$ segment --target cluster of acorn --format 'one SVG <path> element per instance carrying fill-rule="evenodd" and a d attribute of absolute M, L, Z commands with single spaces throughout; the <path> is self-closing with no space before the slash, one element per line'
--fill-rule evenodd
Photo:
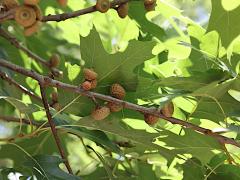
<path fill-rule="evenodd" d="M 93 119 L 98 121 L 101 120 L 105 119 L 111 112 L 118 112 L 122 110 L 123 108 L 122 104 L 120 104 L 112 102 L 108 102 L 107 104 L 102 106 L 98 106 L 92 111 L 91 116 Z M 97 78 L 98 74 L 92 69 L 84 68 L 83 70 L 83 74 L 85 79 L 81 86 L 83 90 L 88 91 L 93 89 L 96 88 L 97 84 Z M 121 85 L 117 83 L 111 85 L 110 90 L 110 95 L 118 99 L 123 100 L 126 94 L 126 92 L 122 85 Z M 161 113 L 165 116 L 168 117 L 172 117 L 174 109 L 174 106 L 172 102 L 171 102 L 167 104 L 161 109 Z M 145 113 L 147 114 L 144 114 L 144 119 L 147 124 L 152 125 L 156 124 L 159 118 L 159 117 L 149 114 Z"/>
<path fill-rule="evenodd" d="M 19 5 L 18 1 L 16 0 L 3 0 L 3 4 L 6 9 L 14 12 L 14 18 L 17 23 L 23 27 L 24 27 L 24 34 L 25 36 L 29 36 L 36 32 L 40 29 L 42 17 L 42 13 L 40 7 L 38 6 L 39 0 L 24 0 L 23 5 Z"/>
<path fill-rule="evenodd" d="M 174 106 L 172 102 L 169 103 L 164 105 L 160 112 L 166 117 L 172 117 L 174 110 Z M 158 122 L 159 118 L 159 117 L 149 114 L 144 114 L 144 119 L 147 124 L 152 125 L 156 124 Z"/>
<path fill-rule="evenodd" d="M 96 10 L 98 10 L 98 11 L 103 13 L 107 12 L 110 9 L 111 5 L 110 1 L 108 0 L 97 0 L 96 5 Z M 129 7 L 129 3 L 128 2 L 124 2 L 126 3 L 123 3 L 114 8 L 117 12 L 120 18 L 125 18 L 128 14 Z M 155 9 L 156 4 L 156 0 L 144 0 L 144 6 L 146 10 L 147 11 L 151 11 Z"/>
<path fill-rule="evenodd" d="M 97 107 L 92 111 L 91 116 L 93 119 L 98 120 L 102 120 L 106 118 L 111 112 L 118 112 L 122 110 L 123 106 L 121 104 L 117 104 L 112 102 L 108 102 L 107 104 L 103 106 Z M 112 96 L 118 99 L 123 100 L 126 94 L 125 89 L 119 84 L 116 83 L 111 86 L 110 91 L 111 96 Z"/>

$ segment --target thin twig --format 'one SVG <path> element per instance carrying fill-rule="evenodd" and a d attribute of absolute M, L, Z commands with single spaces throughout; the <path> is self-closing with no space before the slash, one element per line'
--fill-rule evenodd
<path fill-rule="evenodd" d="M 21 119 L 22 121 L 22 123 L 26 124 L 31 125 L 31 124 L 38 127 L 45 123 L 45 121 L 38 121 L 30 120 L 23 118 Z M 14 122 L 19 123 L 20 121 L 21 120 L 19 118 L 10 116 L 6 116 L 0 115 L 0 120 L 2 120 L 8 122 Z M 44 127 L 48 127 L 46 124 Z"/>
<path fill-rule="evenodd" d="M 41 81 L 39 81 L 40 88 L 42 99 L 42 100 L 46 113 L 49 124 L 54 138 L 59 151 L 61 156 L 64 161 L 64 163 L 70 174 L 74 174 L 73 173 L 67 158 L 61 144 L 61 141 L 58 135 L 56 127 L 53 121 L 52 116 L 49 109 L 49 105 L 47 99 L 45 91 L 45 86 L 43 85 Z"/>
<path fill-rule="evenodd" d="M 77 17 L 83 15 L 91 13 L 97 11 L 96 8 L 95 4 L 94 6 L 93 6 L 83 9 L 72 12 L 65 13 L 54 15 L 52 15 L 44 16 L 42 20 L 44 22 L 51 21 L 55 21 L 59 22 L 60 21 L 64 21 L 68 19 Z M 111 8 L 115 8 L 118 5 L 128 2 L 130 0 L 113 0 L 115 1 L 111 2 Z"/>
<path fill-rule="evenodd" d="M 141 106 L 128 102 L 114 98 L 110 96 L 105 95 L 89 91 L 85 91 L 80 87 L 60 82 L 61 81 L 54 80 L 46 76 L 43 76 L 33 71 L 25 69 L 24 68 L 8 62 L 5 60 L 0 58 L 0 66 L 7 68 L 24 75 L 30 77 L 31 77 L 36 80 L 47 86 L 55 87 L 59 88 L 80 94 L 87 97 L 93 97 L 109 102 L 111 102 L 122 105 L 125 108 L 140 112 L 144 114 L 151 114 L 158 117 L 166 120 L 172 123 L 173 124 L 177 124 L 187 128 L 189 128 L 208 136 L 214 137 L 215 138 L 223 144 L 231 144 L 235 146 L 240 147 L 240 144 L 235 141 L 235 140 L 218 134 L 213 132 L 209 129 L 203 128 L 189 122 L 184 121 L 176 118 L 171 117 L 167 117 L 162 114 L 155 108 L 149 108 Z"/>
<path fill-rule="evenodd" d="M 18 49 L 22 50 L 25 54 L 35 61 L 40 63 L 49 69 L 55 76 L 59 76 L 61 73 L 58 69 L 54 68 L 51 68 L 50 64 L 48 63 L 50 62 L 42 58 L 36 54 L 34 53 L 23 45 L 14 37 L 9 33 L 2 28 L 0 28 L 0 36 L 4 38 L 10 42 L 10 43 Z"/>
<path fill-rule="evenodd" d="M 10 85 L 13 85 L 18 89 L 24 93 L 30 96 L 31 97 L 35 98 L 36 100 L 41 101 L 41 98 L 35 94 L 31 91 L 29 90 L 25 87 L 21 85 L 13 79 L 10 77 L 4 72 L 3 73 L 0 69 L 0 76 L 3 80 L 7 81 Z"/>

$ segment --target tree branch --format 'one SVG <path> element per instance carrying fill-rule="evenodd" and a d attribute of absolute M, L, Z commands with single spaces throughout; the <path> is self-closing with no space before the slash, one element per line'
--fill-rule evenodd
<path fill-rule="evenodd" d="M 96 8 L 95 4 L 94 6 L 93 6 L 83 9 L 72 12 L 65 13 L 54 15 L 52 15 L 44 16 L 42 20 L 44 22 L 51 21 L 55 21 L 59 22 L 60 21 L 64 21 L 68 19 L 73 18 L 90 13 L 97 11 Z M 111 2 L 111 8 L 113 8 L 120 4 L 128 2 L 130 0 L 113 0 L 115 1 Z"/>
<path fill-rule="evenodd" d="M 46 95 L 45 91 L 44 87 L 45 89 L 44 83 L 43 85 L 41 81 L 39 81 L 40 88 L 42 99 L 43 104 L 45 109 L 48 121 L 49 124 L 54 138 L 56 143 L 61 156 L 64 161 L 64 163 L 70 174 L 74 174 L 73 173 L 67 158 L 61 144 L 61 141 L 58 135 L 56 127 L 52 119 L 52 116 L 49 109 L 49 106 Z"/>
<path fill-rule="evenodd" d="M 125 108 L 140 112 L 144 114 L 151 114 L 158 117 L 168 121 L 172 123 L 173 124 L 177 124 L 187 128 L 189 128 L 208 136 L 214 137 L 215 138 L 223 144 L 230 144 L 235 146 L 240 147 L 240 144 L 235 141 L 235 140 L 218 134 L 213 132 L 209 129 L 203 128 L 196 125 L 176 118 L 170 117 L 166 117 L 160 112 L 155 108 L 149 108 L 141 106 L 128 102 L 114 98 L 110 96 L 105 95 L 89 91 L 84 91 L 81 87 L 75 86 L 60 82 L 61 81 L 54 80 L 46 76 L 43 76 L 33 71 L 25 69 L 21 67 L 14 64 L 12 64 L 2 59 L 0 59 L 0 66 L 7 68 L 24 75 L 32 78 L 38 81 L 43 85 L 60 88 L 66 90 L 80 94 L 87 97 L 94 97 L 108 102 L 112 102 L 118 104 L 120 104 Z"/>
<path fill-rule="evenodd" d="M 43 65 L 49 69 L 54 75 L 58 76 L 62 73 L 57 69 L 55 68 L 51 68 L 50 64 L 48 63 L 50 62 L 42 58 L 36 54 L 34 53 L 24 46 L 14 37 L 9 33 L 2 28 L 0 28 L 0 36 L 1 36 L 5 39 L 7 40 L 14 46 L 18 49 L 22 50 L 26 55 L 37 62 L 41 63 Z"/>
<path fill-rule="evenodd" d="M 24 93 L 30 96 L 39 101 L 41 101 L 41 98 L 33 93 L 33 92 L 29 90 L 23 86 L 21 85 L 13 79 L 10 77 L 4 72 L 3 73 L 0 69 L 0 76 L 3 80 L 7 81 L 10 85 L 13 85 L 18 89 Z"/>

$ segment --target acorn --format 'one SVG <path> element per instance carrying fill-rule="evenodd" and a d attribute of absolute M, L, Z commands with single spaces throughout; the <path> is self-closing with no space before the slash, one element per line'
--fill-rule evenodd
<path fill-rule="evenodd" d="M 110 90 L 110 94 L 114 97 L 118 99 L 124 99 L 124 98 L 126 94 L 125 89 L 119 84 L 116 83 L 112 85 Z"/>
<path fill-rule="evenodd" d="M 67 6 L 68 0 L 57 0 L 58 4 L 63 7 Z"/>
<path fill-rule="evenodd" d="M 24 0 L 24 4 L 33 6 L 38 4 L 40 0 Z"/>
<path fill-rule="evenodd" d="M 159 117 L 149 114 L 144 114 L 144 118 L 145 122 L 149 125 L 153 125 L 157 123 L 159 118 Z"/>
<path fill-rule="evenodd" d="M 91 82 L 91 89 L 95 89 L 97 86 L 97 80 L 96 79 L 89 82 Z"/>
<path fill-rule="evenodd" d="M 88 91 L 92 89 L 92 85 L 90 81 L 84 81 L 81 85 L 82 89 L 86 91 Z"/>
<path fill-rule="evenodd" d="M 155 10 L 156 2 L 156 0 L 144 0 L 144 4 L 146 11 L 151 11 Z"/>
<path fill-rule="evenodd" d="M 40 21 L 36 21 L 34 24 L 29 27 L 25 27 L 24 31 L 24 35 L 26 36 L 30 36 L 35 33 L 39 30 L 42 24 L 42 22 Z"/>
<path fill-rule="evenodd" d="M 128 2 L 126 3 L 124 3 L 118 6 L 120 7 L 117 8 L 117 12 L 120 18 L 125 18 L 128 14 L 129 6 Z"/>
<path fill-rule="evenodd" d="M 108 107 L 104 106 L 100 107 L 99 107 L 92 111 L 91 116 L 94 120 L 102 120 L 106 118 L 110 113 L 110 109 Z"/>
<path fill-rule="evenodd" d="M 123 108 L 123 106 L 122 105 L 111 102 L 108 102 L 107 104 L 107 108 L 108 106 L 111 112 L 118 112 L 122 110 Z"/>
<path fill-rule="evenodd" d="M 58 102 L 58 93 L 55 91 L 51 93 L 51 98 L 53 102 Z"/>
<path fill-rule="evenodd" d="M 98 74 L 91 69 L 85 68 L 83 70 L 84 78 L 87 80 L 91 81 L 97 79 Z"/>
<path fill-rule="evenodd" d="M 52 105 L 52 106 L 56 111 L 60 111 L 62 109 L 61 105 L 57 102 Z"/>
<path fill-rule="evenodd" d="M 169 103 L 164 105 L 162 109 L 161 108 L 161 113 L 166 117 L 172 117 L 174 110 L 174 106 L 172 102 Z"/>
<path fill-rule="evenodd" d="M 8 10 L 15 8 L 18 6 L 19 6 L 19 4 L 17 0 L 3 0 L 2 3 Z"/>
<path fill-rule="evenodd" d="M 99 12 L 104 13 L 108 11 L 110 7 L 110 1 L 108 0 L 97 0 L 96 4 L 96 8 Z"/>
<path fill-rule="evenodd" d="M 36 21 L 36 13 L 34 9 L 32 7 L 28 6 L 20 6 L 16 8 L 15 13 L 15 21 L 20 25 L 24 27 L 29 27 L 33 25 Z"/>
<path fill-rule="evenodd" d="M 33 8 L 35 11 L 36 15 L 36 19 L 40 21 L 41 21 L 43 17 L 42 12 L 39 6 L 37 5 L 35 6 L 33 6 Z"/>
<path fill-rule="evenodd" d="M 55 68 L 59 66 L 60 62 L 60 56 L 59 55 L 55 53 L 56 54 L 53 54 L 50 58 L 50 62 L 49 60 L 50 66 L 51 67 Z"/>

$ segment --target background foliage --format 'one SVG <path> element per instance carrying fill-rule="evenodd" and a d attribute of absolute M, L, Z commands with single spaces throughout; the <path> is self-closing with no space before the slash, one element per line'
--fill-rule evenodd
<path fill-rule="evenodd" d="M 156 11 L 146 13 L 142 1 L 130 1 L 129 17 L 120 20 L 115 10 L 110 10 L 104 14 L 96 12 L 60 22 L 51 22 L 45 23 L 37 34 L 29 38 L 24 37 L 21 28 L 12 21 L 6 22 L 0 25 L 13 34 L 31 50 L 47 60 L 54 53 L 59 53 L 61 57 L 61 69 L 65 75 L 58 80 L 74 85 L 79 85 L 83 80 L 81 71 L 83 66 L 93 67 L 99 75 L 99 82 L 96 92 L 107 94 L 112 83 L 121 83 L 127 90 L 127 101 L 147 106 L 160 106 L 169 101 L 173 101 L 175 108 L 174 117 L 190 122 L 217 132 L 222 129 L 227 130 L 223 135 L 239 141 L 240 99 L 239 59 L 240 55 L 240 26 L 238 22 L 240 17 L 240 3 L 234 0 L 188 1 L 157 1 Z M 160 120 L 154 127 L 150 127 L 144 122 L 142 114 L 125 109 L 121 112 L 112 114 L 105 121 L 97 122 L 88 117 L 95 104 L 88 98 L 58 89 L 60 103 L 64 108 L 64 112 L 58 113 L 52 109 L 54 120 L 61 132 L 61 137 L 75 175 L 69 175 L 63 171 L 64 167 L 61 159 L 57 156 L 58 152 L 49 129 L 42 130 L 35 136 L 25 136 L 33 132 L 31 126 L 22 124 L 1 122 L 1 143 L 0 154 L 1 180 L 17 172 L 23 174 L 22 179 L 26 179 L 34 175 L 39 179 L 77 179 L 81 178 L 86 179 L 182 179 L 186 180 L 219 179 L 240 179 L 239 159 L 240 149 L 228 144 L 225 150 L 217 140 L 189 129 Z M 18 91 L 0 78 L 0 114 L 32 119 L 39 121 L 46 121 L 45 112 L 41 103 Z M 26 68 L 35 70 L 47 76 L 49 71 L 33 61 L 23 53 L 1 38 L 0 43 L 0 57 Z M 69 0 L 68 6 L 61 9 L 55 1 L 41 1 L 40 6 L 45 15 L 77 10 L 87 7 L 95 3 L 94 1 L 76 0 Z M 36 81 L 5 70 L 13 78 L 39 95 L 40 91 Z M 10 137 L 16 137 L 10 143 L 3 140 Z M 53 89 L 47 88 L 47 94 L 51 93 Z M 24 137 L 18 136 L 19 132 L 23 133 Z M 118 147 L 119 143 L 126 147 Z"/>

